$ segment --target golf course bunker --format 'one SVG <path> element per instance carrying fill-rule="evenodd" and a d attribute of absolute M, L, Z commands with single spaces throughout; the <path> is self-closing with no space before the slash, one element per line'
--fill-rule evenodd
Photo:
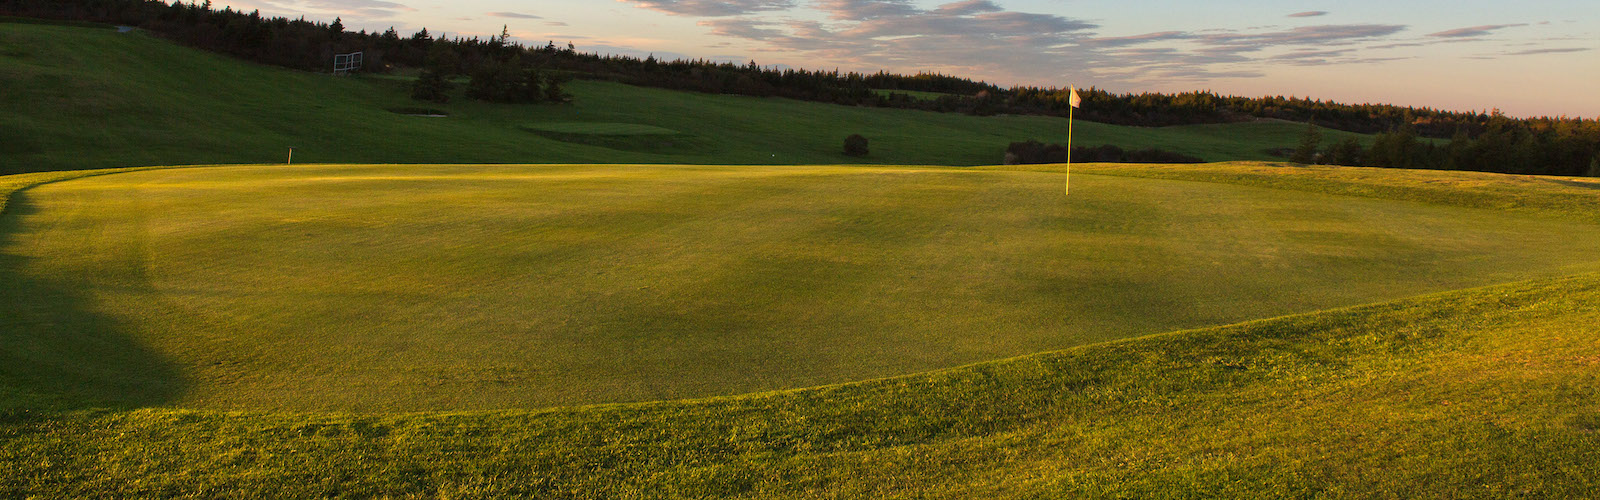
<path fill-rule="evenodd" d="M 110 337 L 148 353 L 181 381 L 145 384 L 79 367 L 86 382 L 107 384 L 128 400 L 197 408 L 311 411 L 404 411 L 521 408 L 734 394 L 883 377 L 1134 336 L 1394 299 L 1419 294 L 1594 269 L 1600 234 L 1593 226 L 1481 210 L 1210 183 L 1078 175 L 1065 199 L 1061 173 L 956 168 L 629 166 L 445 166 L 252 166 L 139 171 L 49 184 L 18 193 L 0 222 L 0 252 L 17 284 L 38 289 L 4 295 L 24 317 L 0 324 L 0 335 Z"/>

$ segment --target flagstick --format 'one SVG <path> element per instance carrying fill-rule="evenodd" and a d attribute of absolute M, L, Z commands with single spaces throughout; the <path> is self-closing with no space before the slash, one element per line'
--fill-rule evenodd
<path fill-rule="evenodd" d="M 1064 196 L 1070 196 L 1070 172 L 1072 145 L 1073 125 L 1073 112 L 1076 106 L 1069 106 L 1069 136 L 1067 148 L 1066 163 L 1066 180 L 1064 188 Z"/>

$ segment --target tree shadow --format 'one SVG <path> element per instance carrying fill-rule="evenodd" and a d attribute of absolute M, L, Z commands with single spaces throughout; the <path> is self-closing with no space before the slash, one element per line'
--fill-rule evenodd
<path fill-rule="evenodd" d="M 19 255 L 17 247 L 25 217 L 38 212 L 23 192 L 15 192 L 0 217 L 0 412 L 16 417 L 17 410 L 60 410 L 94 408 L 127 408 L 156 405 L 172 401 L 183 392 L 188 382 L 180 369 L 129 333 L 127 324 L 93 309 L 93 295 L 79 283 L 58 282 L 28 274 L 27 270 L 36 259 Z"/>

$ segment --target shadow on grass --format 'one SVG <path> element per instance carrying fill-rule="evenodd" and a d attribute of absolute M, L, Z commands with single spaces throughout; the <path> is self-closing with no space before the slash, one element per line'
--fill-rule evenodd
<path fill-rule="evenodd" d="M 122 322 L 93 310 L 91 294 L 81 284 L 41 279 L 26 272 L 34 259 L 18 255 L 16 244 L 25 217 L 37 211 L 22 192 L 13 193 L 4 213 L 0 213 L 0 400 L 0 420 L 13 420 L 26 410 L 57 410 L 158 405 L 172 400 L 183 391 L 187 382 L 178 367 L 132 337 Z"/>

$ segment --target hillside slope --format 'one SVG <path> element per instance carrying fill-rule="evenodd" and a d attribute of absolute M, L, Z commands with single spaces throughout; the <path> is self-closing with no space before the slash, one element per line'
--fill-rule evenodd
<path fill-rule="evenodd" d="M 842 163 L 980 165 L 1000 163 L 1007 143 L 1033 138 L 1049 142 L 1066 142 L 1066 119 L 1016 116 L 986 117 L 853 107 L 793 101 L 666 91 L 579 80 L 568 86 L 577 103 L 563 106 L 494 105 L 458 98 L 438 106 L 409 100 L 407 79 L 383 77 L 338 78 L 256 65 L 175 45 L 137 32 L 0 22 L 0 125 L 0 173 L 148 165 L 283 162 L 293 146 L 297 163 L 608 163 L 825 164 Z M 1266 150 L 1294 146 L 1303 126 L 1276 122 L 1150 129 L 1079 122 L 1076 144 L 1166 149 L 1215 161 L 1269 158 Z M 869 137 L 872 155 L 858 159 L 842 155 L 843 137 L 858 133 Z M 387 110 L 429 107 L 450 114 L 442 118 L 411 116 Z M 1327 130 L 1329 140 L 1351 134 Z"/>

